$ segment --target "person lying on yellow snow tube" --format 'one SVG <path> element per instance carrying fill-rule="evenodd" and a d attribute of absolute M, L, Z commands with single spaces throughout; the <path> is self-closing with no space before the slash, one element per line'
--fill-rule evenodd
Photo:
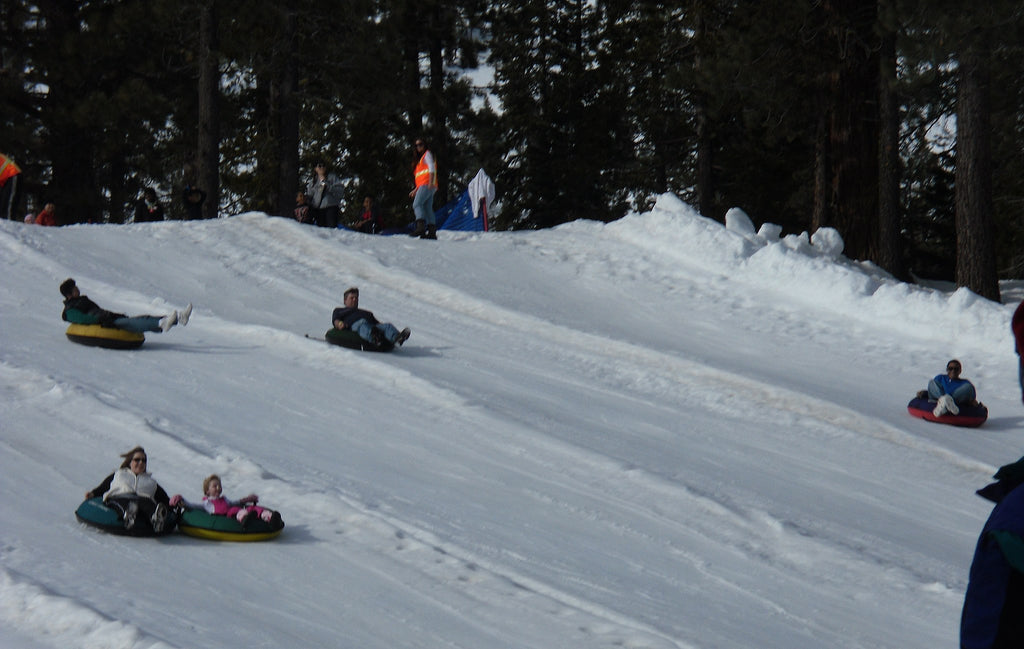
<path fill-rule="evenodd" d="M 181 311 L 173 311 L 165 316 L 143 315 L 130 317 L 124 314 L 112 312 L 101 308 L 86 296 L 81 294 L 73 278 L 67 278 L 60 286 L 61 294 L 65 297 L 62 319 L 73 324 L 90 325 L 98 325 L 137 333 L 150 332 L 164 333 L 177 324 L 183 326 L 187 325 L 193 308 L 191 302 Z"/>

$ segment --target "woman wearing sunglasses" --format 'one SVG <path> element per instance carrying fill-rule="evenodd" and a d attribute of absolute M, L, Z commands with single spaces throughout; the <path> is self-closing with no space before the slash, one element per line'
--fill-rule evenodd
<path fill-rule="evenodd" d="M 84 495 L 87 500 L 102 495 L 104 504 L 119 512 L 126 530 L 132 530 L 143 521 L 148 521 L 154 532 L 161 533 L 167 523 L 169 511 L 169 496 L 147 471 L 147 456 L 145 451 L 140 445 L 121 455 L 123 460 L 119 468 L 95 488 Z"/>

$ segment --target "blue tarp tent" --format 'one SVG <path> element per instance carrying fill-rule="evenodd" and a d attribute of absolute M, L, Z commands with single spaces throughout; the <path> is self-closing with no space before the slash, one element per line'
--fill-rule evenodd
<path fill-rule="evenodd" d="M 436 223 L 439 230 L 465 231 L 488 231 L 488 211 L 495 196 L 495 185 L 482 169 L 470 183 L 466 191 L 456 199 L 435 212 Z"/>
<path fill-rule="evenodd" d="M 474 218 L 470 196 L 467 189 L 461 196 L 435 211 L 435 216 L 438 230 L 465 231 L 485 231 L 484 218 Z"/>

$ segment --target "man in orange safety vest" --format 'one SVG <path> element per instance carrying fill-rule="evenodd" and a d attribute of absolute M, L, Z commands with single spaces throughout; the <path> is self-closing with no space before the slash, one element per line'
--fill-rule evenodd
<path fill-rule="evenodd" d="M 437 178 L 436 163 L 433 155 L 427 148 L 425 140 L 418 137 L 415 142 L 416 153 L 419 157 L 414 170 L 415 187 L 409 195 L 413 200 L 413 206 L 416 222 L 416 228 L 410 236 L 426 239 L 436 239 L 436 223 L 433 208 L 433 198 L 437 188 Z"/>

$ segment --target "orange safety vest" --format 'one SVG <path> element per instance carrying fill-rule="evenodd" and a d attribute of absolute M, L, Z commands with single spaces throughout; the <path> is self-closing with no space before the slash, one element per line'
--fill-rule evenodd
<path fill-rule="evenodd" d="M 427 153 L 426 150 L 416 166 L 414 172 L 415 184 L 417 188 L 421 186 L 430 184 L 432 187 L 437 188 L 436 175 L 436 169 L 435 172 L 435 178 L 433 183 L 430 182 L 430 177 L 431 171 L 425 161 Z"/>
<path fill-rule="evenodd" d="M 14 161 L 3 154 L 0 154 L 0 186 L 3 186 L 9 178 L 19 174 L 21 171 Z"/>

